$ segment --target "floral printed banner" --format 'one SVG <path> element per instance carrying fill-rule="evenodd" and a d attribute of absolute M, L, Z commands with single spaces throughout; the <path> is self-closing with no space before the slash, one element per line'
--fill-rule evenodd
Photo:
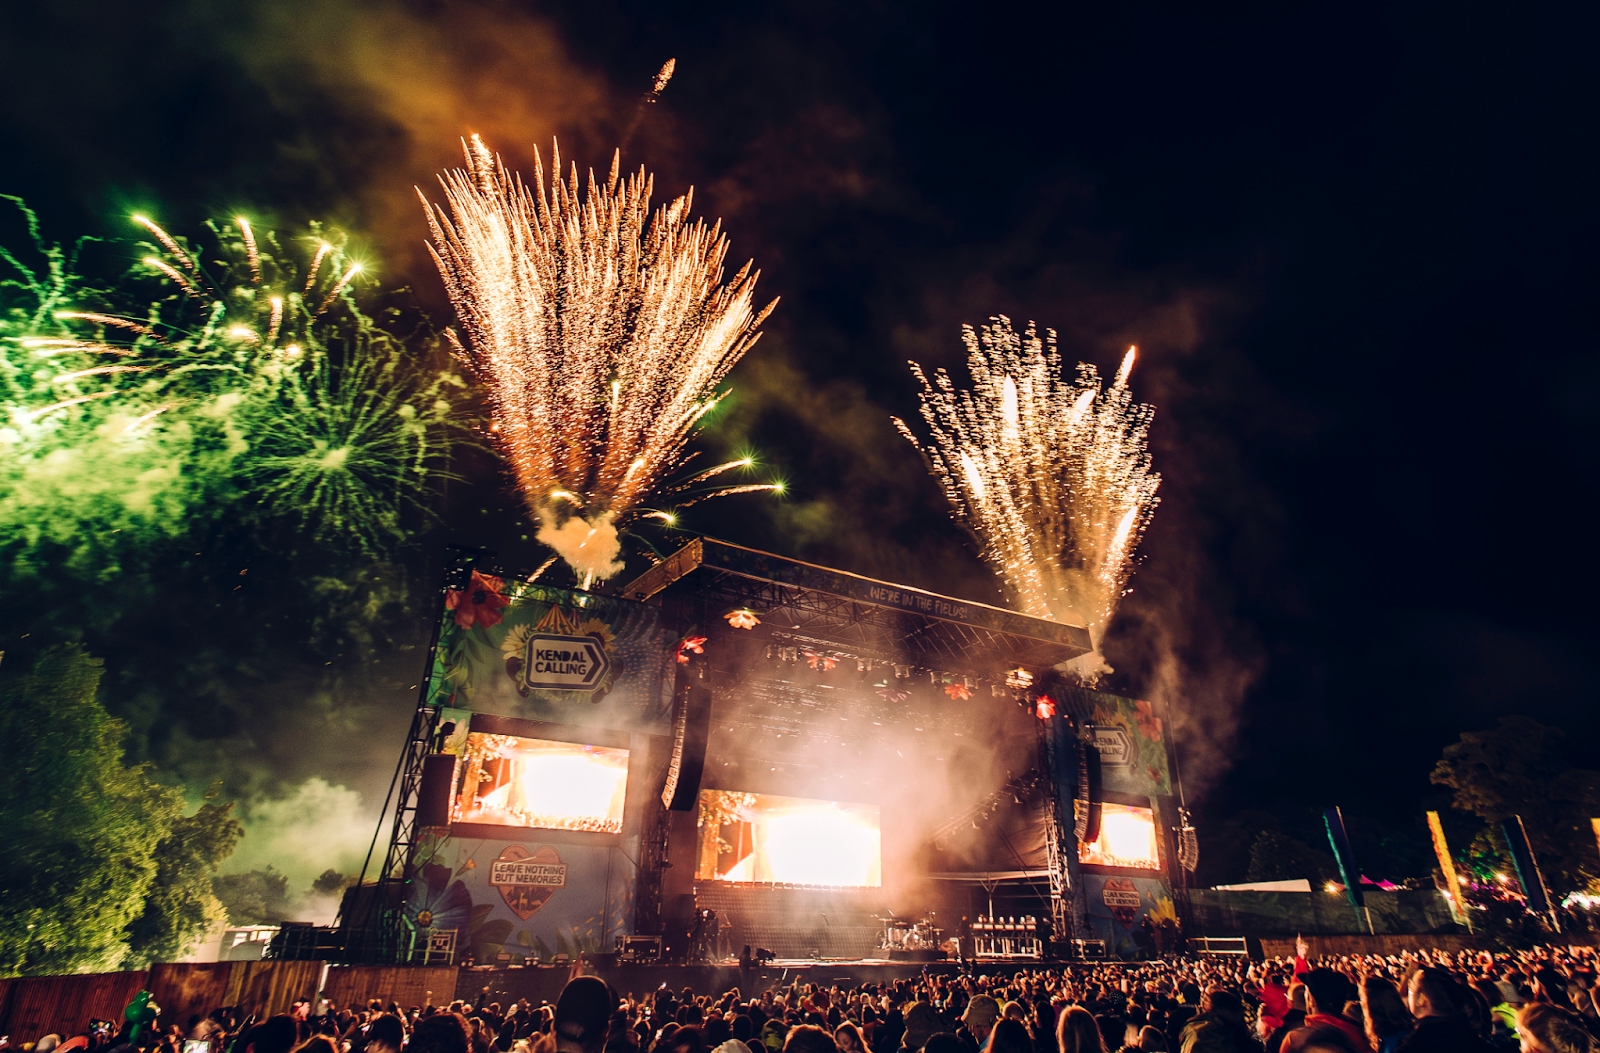
<path fill-rule="evenodd" d="M 495 715 L 643 733 L 663 733 L 670 721 L 672 635 L 660 626 L 658 607 L 494 577 L 474 571 L 467 589 L 447 591 L 438 647 L 432 671 L 430 701 L 435 705 Z"/>
<path fill-rule="evenodd" d="M 436 831 L 425 835 L 418 847 L 416 875 L 408 884 L 404 910 L 406 924 L 422 946 L 424 932 L 456 931 L 457 965 L 470 958 L 480 964 L 492 963 L 503 952 L 516 959 L 612 950 L 617 936 L 630 933 L 636 870 L 630 859 L 638 855 L 637 834 L 620 847 L 459 838 Z"/>
<path fill-rule="evenodd" d="M 1105 791 L 1149 797 L 1170 796 L 1173 792 L 1169 771 L 1165 722 L 1154 703 L 1082 689 L 1060 689 L 1056 694 L 1056 721 L 1057 767 L 1068 800 L 1077 777 L 1077 761 L 1072 751 L 1073 737 L 1066 731 L 1064 718 L 1070 715 L 1092 740 L 1100 753 L 1101 787 Z"/>

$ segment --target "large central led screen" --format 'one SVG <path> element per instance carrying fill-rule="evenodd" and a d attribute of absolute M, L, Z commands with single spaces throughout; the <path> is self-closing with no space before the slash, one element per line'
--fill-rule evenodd
<path fill-rule="evenodd" d="M 1079 862 L 1085 864 L 1158 870 L 1159 866 L 1155 825 L 1152 808 L 1106 803 L 1102 806 L 1101 825 L 1098 838 L 1092 842 L 1080 842 L 1078 846 Z M 1083 808 L 1082 802 L 1074 802 L 1077 809 Z"/>
<path fill-rule="evenodd" d="M 695 878 L 706 880 L 846 886 L 878 886 L 882 885 L 880 809 L 875 805 L 834 802 L 754 793 L 702 790 L 699 795 L 699 847 Z"/>
<path fill-rule="evenodd" d="M 452 816 L 453 822 L 613 834 L 621 832 L 629 756 L 629 750 L 471 731 L 458 757 L 458 778 Z"/>

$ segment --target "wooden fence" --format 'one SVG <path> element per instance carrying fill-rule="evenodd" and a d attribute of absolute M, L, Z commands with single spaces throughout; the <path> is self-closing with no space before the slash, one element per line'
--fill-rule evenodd
<path fill-rule="evenodd" d="M 261 1016 L 287 1012 L 296 1001 L 315 999 L 325 963 L 313 961 L 243 961 L 188 964 L 157 964 L 147 971 L 76 975 L 0 980 L 0 1035 L 10 1035 L 15 1046 L 53 1032 L 66 1037 L 85 1031 L 90 1019 L 104 1019 L 120 1025 L 124 1008 L 137 992 L 147 988 L 161 1011 L 160 1024 L 187 1027 L 190 1018 L 223 1006 L 238 1005 Z"/>
<path fill-rule="evenodd" d="M 335 966 L 330 968 L 323 986 L 322 996 L 340 1007 L 365 1004 L 370 999 L 381 999 L 386 1006 L 392 1001 L 404 1008 L 428 1004 L 430 993 L 433 1004 L 447 1004 L 456 996 L 457 967 L 417 967 Z"/>
<path fill-rule="evenodd" d="M 138 971 L 3 980 L 4 990 L 0 994 L 0 1035 L 9 1035 L 14 1046 L 53 1033 L 67 1037 L 85 1031 L 91 1019 L 108 1020 L 120 1025 L 124 1010 L 135 994 L 146 986 L 149 973 Z"/>

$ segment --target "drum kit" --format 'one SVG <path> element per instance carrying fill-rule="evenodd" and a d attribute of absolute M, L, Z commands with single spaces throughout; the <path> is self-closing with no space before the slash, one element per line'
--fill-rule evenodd
<path fill-rule="evenodd" d="M 918 918 L 890 916 L 877 918 L 884 924 L 884 935 L 880 949 L 892 951 L 933 950 L 940 947 L 942 930 L 935 927 L 933 921 L 934 915 L 931 911 L 927 916 Z"/>

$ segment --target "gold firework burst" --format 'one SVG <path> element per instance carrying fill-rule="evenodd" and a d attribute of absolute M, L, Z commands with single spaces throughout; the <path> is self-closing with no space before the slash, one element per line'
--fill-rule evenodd
<path fill-rule="evenodd" d="M 1105 630 L 1127 588 L 1136 549 L 1154 513 L 1160 477 L 1152 471 L 1146 440 L 1154 409 L 1134 402 L 1127 385 L 1137 350 L 1131 347 L 1108 389 L 1093 366 L 1079 363 L 1074 380 L 1065 378 L 1053 331 L 1016 333 L 1008 318 L 998 317 L 980 331 L 963 327 L 973 388 L 961 391 L 942 369 L 931 380 L 914 361 L 910 366 L 922 386 L 921 411 L 933 437 L 926 445 L 897 417 L 896 426 L 924 454 L 958 518 L 980 541 L 984 558 L 1005 581 L 1017 605 L 1035 616 L 1087 625 L 1096 653 L 1075 667 L 1091 681 L 1107 669 L 1099 655 Z"/>
<path fill-rule="evenodd" d="M 538 157 L 531 184 L 514 175 L 474 137 L 466 146 L 467 166 L 440 177 L 448 209 L 425 202 L 433 235 L 432 250 L 468 340 L 460 350 L 488 396 L 493 436 L 540 528 L 539 536 L 587 578 L 608 576 L 619 568 L 617 528 L 649 511 L 642 506 L 685 461 L 685 444 L 721 397 L 715 388 L 755 340 L 771 305 L 758 312 L 753 303 L 756 275 L 747 263 L 729 282 L 722 281 L 727 242 L 718 225 L 688 220 L 692 197 L 685 195 L 651 211 L 652 179 L 643 170 L 623 178 L 616 157 L 608 178 L 581 185 L 576 165 L 564 181 L 554 150 L 549 181 Z"/>

